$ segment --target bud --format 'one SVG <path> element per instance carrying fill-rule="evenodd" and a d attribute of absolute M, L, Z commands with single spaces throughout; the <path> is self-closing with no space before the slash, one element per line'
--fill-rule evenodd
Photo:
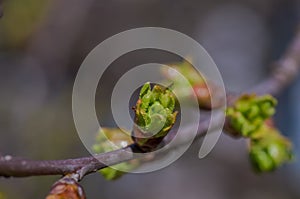
<path fill-rule="evenodd" d="M 70 176 L 65 176 L 65 177 L 56 182 L 52 187 L 50 192 L 46 199 L 86 199 L 85 194 L 83 189 L 78 183 L 75 179 Z"/>
<path fill-rule="evenodd" d="M 172 82 L 174 86 L 174 92 L 178 94 L 184 101 L 184 99 L 188 100 L 196 95 L 200 108 L 206 109 L 210 109 L 219 107 L 222 103 L 223 96 L 218 96 L 220 92 L 218 87 L 211 82 L 207 81 L 204 77 L 200 75 L 198 71 L 193 67 L 191 58 L 186 58 L 186 60 L 177 63 L 169 64 L 173 69 L 177 70 L 178 73 L 174 73 L 172 70 L 163 68 L 162 71 L 163 76 Z M 214 92 L 214 108 L 212 105 L 212 100 L 210 91 Z M 181 75 L 185 77 L 188 81 L 182 81 Z M 193 90 L 187 89 L 192 86 Z"/>
<path fill-rule="evenodd" d="M 135 124 L 132 136 L 132 138 L 136 144 L 142 151 L 146 152 L 151 151 L 155 149 L 170 130 L 174 124 L 176 119 L 177 111 L 174 112 L 175 104 L 175 97 L 171 91 L 167 88 L 163 88 L 159 85 L 155 85 L 151 91 L 150 83 L 146 83 L 141 89 L 139 98 L 136 105 L 135 110 Z"/>
<path fill-rule="evenodd" d="M 250 137 L 254 133 L 263 125 L 266 119 L 272 116 L 275 112 L 275 107 L 277 103 L 276 99 L 269 95 L 258 96 L 254 95 L 244 95 L 239 98 L 232 107 L 229 107 L 226 112 L 227 117 L 229 121 L 231 128 L 238 132 L 242 136 L 246 137 Z"/>
<path fill-rule="evenodd" d="M 261 129 L 259 134 L 258 132 L 256 138 L 251 139 L 250 144 L 250 151 L 249 153 L 251 162 L 253 166 L 256 171 L 261 172 L 271 171 L 292 160 L 293 155 L 292 152 L 292 144 L 283 136 L 280 133 L 277 129 L 267 126 L 269 125 L 264 125 Z"/>
<path fill-rule="evenodd" d="M 125 147 L 133 143 L 133 140 L 132 140 L 129 132 L 122 129 L 116 128 L 101 128 L 101 129 L 97 135 L 97 143 L 93 145 L 93 151 L 96 153 L 102 153 L 107 152 Z M 123 172 L 124 170 L 129 171 L 135 169 L 139 164 L 139 160 L 129 160 L 131 161 L 121 163 L 116 165 L 114 165 L 114 168 L 108 167 L 104 168 L 99 171 L 103 176 L 105 179 L 110 180 L 115 180 L 121 177 L 126 172 Z"/>

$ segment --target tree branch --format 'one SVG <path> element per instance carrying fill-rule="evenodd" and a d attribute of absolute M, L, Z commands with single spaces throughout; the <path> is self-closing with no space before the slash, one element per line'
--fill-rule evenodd
<path fill-rule="evenodd" d="M 103 153 L 98 155 L 80 158 L 73 159 L 57 160 L 33 160 L 17 157 L 13 157 L 8 155 L 0 158 L 0 176 L 9 177 L 24 177 L 28 176 L 51 175 L 64 175 L 77 172 L 82 169 L 92 165 L 95 167 L 100 169 L 106 167 L 106 164 L 112 165 L 124 161 L 132 159 L 133 155 L 130 155 L 131 148 L 130 146 L 123 149 L 117 150 L 111 152 Z"/>
<path fill-rule="evenodd" d="M 85 157 L 73 159 L 57 160 L 32 160 L 16 157 L 6 156 L 0 157 L 0 176 L 9 177 L 20 177 L 44 175 L 64 175 L 74 173 L 79 174 L 79 179 L 90 173 L 94 172 L 105 167 L 129 160 L 135 158 L 133 152 L 135 148 L 134 144 L 125 148 L 106 153 L 102 153 L 94 156 Z M 293 81 L 299 72 L 300 60 L 300 31 L 298 31 L 287 50 L 280 60 L 273 65 L 274 69 L 270 75 L 265 81 L 258 85 L 253 89 L 249 90 L 249 92 L 254 92 L 258 94 L 264 94 L 268 93 L 273 95 L 277 95 Z M 206 132 L 210 121 L 208 117 L 200 122 L 197 138 L 204 136 Z M 228 105 L 232 104 L 236 96 L 229 96 Z M 187 139 L 180 139 L 178 145 L 184 144 Z M 170 139 L 169 135 L 166 139 Z"/>
<path fill-rule="evenodd" d="M 272 65 L 273 69 L 272 73 L 270 75 L 265 81 L 253 88 L 250 92 L 254 92 L 258 94 L 266 94 L 277 95 L 285 88 L 296 78 L 299 73 L 300 67 L 300 27 L 297 27 L 298 29 L 294 37 L 283 56 L 276 62 Z"/>

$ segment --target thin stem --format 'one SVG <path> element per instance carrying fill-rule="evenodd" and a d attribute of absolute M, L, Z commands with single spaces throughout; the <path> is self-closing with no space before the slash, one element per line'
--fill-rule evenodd
<path fill-rule="evenodd" d="M 86 175 L 108 166 L 112 165 L 135 158 L 133 154 L 134 144 L 125 148 L 106 153 L 102 153 L 94 156 L 85 157 L 73 159 L 57 160 L 32 160 L 16 157 L 6 156 L 0 157 L 0 176 L 9 177 L 20 177 L 44 175 L 64 175 L 74 173 L 80 174 L 80 179 Z M 291 43 L 286 52 L 278 62 L 276 62 L 274 69 L 268 78 L 260 84 L 255 87 L 248 92 L 254 92 L 258 94 L 263 94 L 268 93 L 274 95 L 278 94 L 294 80 L 299 72 L 300 58 L 300 31 L 298 31 Z M 200 122 L 197 138 L 204 136 L 209 125 L 210 119 L 207 118 Z M 187 139 L 183 139 L 176 145 L 181 145 L 185 143 Z M 235 95 L 229 99 L 229 105 L 234 101 Z M 170 139 L 169 135 L 166 139 Z M 188 135 L 187 131 L 186 135 Z"/>

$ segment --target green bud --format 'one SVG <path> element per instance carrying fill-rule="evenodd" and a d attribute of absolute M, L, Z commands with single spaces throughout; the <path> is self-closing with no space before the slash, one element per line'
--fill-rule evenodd
<path fill-rule="evenodd" d="M 249 156 L 250 154 L 250 159 L 255 170 L 260 172 L 265 171 L 270 171 L 274 169 L 273 161 L 272 160 L 269 156 L 265 151 L 258 148 L 256 149 L 254 148 L 250 151 Z"/>
<path fill-rule="evenodd" d="M 259 136 L 255 138 L 250 141 L 250 159 L 256 171 L 261 172 L 271 171 L 292 160 L 293 155 L 292 154 L 292 146 L 290 142 L 286 138 L 281 135 L 279 131 L 271 127 L 264 125 L 263 129 L 263 133 L 258 134 Z"/>
<path fill-rule="evenodd" d="M 101 129 L 97 135 L 96 142 L 93 146 L 92 148 L 95 153 L 102 153 L 107 152 L 121 148 L 125 147 L 133 143 L 129 132 L 127 132 L 118 128 L 101 128 Z M 119 178 L 126 172 L 122 172 L 125 170 L 127 171 L 135 169 L 139 165 L 139 161 L 137 160 L 130 160 L 132 161 L 124 162 L 113 166 L 115 168 L 107 167 L 99 171 L 103 176 L 105 179 L 110 180 L 114 180 Z"/>
<path fill-rule="evenodd" d="M 132 137 L 137 145 L 142 149 L 147 147 L 147 150 L 156 148 L 159 143 L 167 134 L 174 124 L 176 119 L 177 112 L 174 112 L 175 106 L 175 98 L 173 93 L 167 88 L 163 88 L 159 85 L 155 85 L 151 91 L 150 83 L 146 83 L 141 89 L 139 98 L 136 105 L 135 112 L 135 121 L 136 125 L 134 129 Z"/>
<path fill-rule="evenodd" d="M 265 120 L 274 115 L 275 111 L 275 107 L 277 103 L 276 99 L 269 95 L 260 96 L 252 95 L 243 95 L 237 100 L 233 106 L 228 108 L 226 112 L 227 117 L 230 119 L 231 125 L 234 129 L 242 135 L 242 136 L 249 137 L 254 133 L 263 125 Z"/>

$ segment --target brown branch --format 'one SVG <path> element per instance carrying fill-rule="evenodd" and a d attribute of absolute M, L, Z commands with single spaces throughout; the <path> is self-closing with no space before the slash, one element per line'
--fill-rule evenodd
<path fill-rule="evenodd" d="M 117 150 L 111 152 L 99 154 L 94 157 L 93 156 L 74 159 L 41 161 L 39 160 L 31 160 L 22 158 L 7 156 L 0 157 L 0 176 L 11 177 L 19 177 L 43 175 L 65 175 L 71 173 L 75 173 L 79 174 L 79 179 L 90 173 L 94 172 L 105 167 L 129 160 L 135 158 L 132 152 L 135 151 L 134 144 L 123 149 Z M 263 94 L 267 93 L 275 95 L 280 93 L 287 86 L 293 81 L 299 72 L 300 60 L 300 31 L 298 31 L 283 57 L 274 65 L 275 67 L 270 76 L 263 82 L 248 92 L 254 92 L 258 94 Z M 197 138 L 202 137 L 206 133 L 209 123 L 209 119 L 206 119 L 200 122 Z M 178 145 L 184 144 L 186 139 L 180 139 Z M 235 97 L 228 101 L 230 105 Z M 170 137 L 166 137 L 166 139 L 170 139 Z M 188 135 L 188 131 L 187 133 L 184 135 Z"/>
<path fill-rule="evenodd" d="M 300 67 L 300 27 L 298 27 L 298 30 L 283 56 L 276 62 L 273 65 L 274 68 L 271 74 L 265 81 L 253 88 L 250 92 L 254 92 L 258 94 L 266 94 L 277 95 L 285 88 L 296 78 L 299 73 Z"/>
<path fill-rule="evenodd" d="M 104 168 L 107 164 L 110 165 L 116 164 L 120 162 L 132 159 L 132 155 L 130 155 L 131 147 L 128 147 L 123 149 L 112 151 L 113 152 L 103 153 L 98 155 L 80 158 L 73 159 L 57 160 L 31 160 L 23 158 L 9 156 L 9 155 L 0 158 L 0 176 L 9 177 L 24 177 L 28 176 L 51 175 L 64 175 L 77 172 L 90 166 L 96 167 L 98 169 Z M 89 168 L 90 171 L 94 169 Z"/>

